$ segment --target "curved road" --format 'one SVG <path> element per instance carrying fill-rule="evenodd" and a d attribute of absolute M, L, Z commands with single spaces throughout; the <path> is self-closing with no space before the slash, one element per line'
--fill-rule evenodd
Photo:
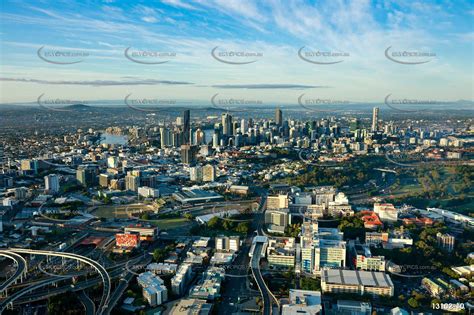
<path fill-rule="evenodd" d="M 30 303 L 41 300 L 47 299 L 49 296 L 56 295 L 70 291 L 81 293 L 80 292 L 101 283 L 101 278 L 99 277 L 80 282 L 71 287 L 71 285 L 66 285 L 46 290 L 48 291 L 41 291 L 30 294 L 15 301 L 17 304 L 21 304 Z M 116 290 L 120 288 L 118 286 L 116 289 L 110 296 L 108 305 L 106 309 L 103 313 L 105 314 L 109 313 L 121 296 L 121 294 Z M 125 263 L 123 262 L 111 267 L 108 272 L 111 278 L 115 278 L 120 277 L 123 273 L 123 267 Z M 127 262 L 135 264 L 143 260 L 143 256 L 139 256 L 131 259 Z M 119 284 L 121 289 L 123 281 Z M 63 279 L 58 279 L 57 281 L 65 280 Z M 70 274 L 68 275 L 72 277 L 74 275 Z M 126 276 L 124 280 L 128 279 Z"/>
<path fill-rule="evenodd" d="M 260 253 L 262 249 L 263 245 L 261 244 L 255 244 L 254 251 L 251 261 L 252 274 L 256 282 L 260 292 L 263 298 L 263 315 L 271 315 L 271 299 L 269 293 L 265 289 L 265 285 L 262 274 L 261 274 L 259 266 L 260 258 Z"/>
<path fill-rule="evenodd" d="M 12 303 L 17 299 L 28 293 L 37 289 L 54 283 L 58 281 L 58 279 L 48 279 L 40 282 L 33 286 L 28 286 L 17 292 L 1 302 L 0 305 L 0 315 L 4 311 L 7 306 Z"/>
<path fill-rule="evenodd" d="M 28 254 L 61 257 L 78 260 L 85 263 L 91 265 L 95 269 L 96 269 L 102 279 L 103 285 L 103 294 L 99 306 L 97 314 L 101 315 L 107 307 L 107 304 L 110 297 L 111 279 L 105 268 L 101 265 L 95 261 L 87 257 L 75 254 L 64 252 L 60 252 L 37 250 L 26 249 L 10 248 L 9 251 Z M 57 279 L 53 280 L 57 282 Z"/>
<path fill-rule="evenodd" d="M 84 306 L 86 315 L 93 315 L 96 313 L 95 304 L 85 292 L 84 290 L 83 290 L 79 292 L 78 297 L 81 302 L 83 305 Z"/>
<path fill-rule="evenodd" d="M 275 303 L 279 309 L 279 303 L 275 296 L 272 293 L 266 284 L 261 273 L 260 266 L 261 252 L 263 247 L 263 243 L 256 243 L 254 249 L 253 256 L 252 254 L 251 264 L 252 274 L 256 282 L 260 292 L 263 298 L 263 315 L 269 315 L 274 314 L 273 307 Z"/>
<path fill-rule="evenodd" d="M 1 250 L 0 252 L 0 256 L 3 256 L 13 260 L 17 267 L 16 271 L 13 275 L 0 285 L 0 293 L 6 290 L 9 286 L 15 282 L 25 274 L 27 270 L 27 262 L 22 256 L 12 252 Z"/>
<path fill-rule="evenodd" d="M 104 311 L 104 315 L 109 315 L 111 311 L 112 311 L 116 304 L 122 296 L 128 286 L 129 283 L 136 274 L 136 273 L 129 269 L 127 261 L 126 267 L 127 272 L 120 280 L 118 285 L 112 294 L 109 300 L 108 306 Z M 134 261 L 134 263 L 139 262 L 138 266 L 145 266 L 151 262 L 153 257 L 148 256 L 146 257 L 137 257 L 139 258 L 128 262 Z"/>

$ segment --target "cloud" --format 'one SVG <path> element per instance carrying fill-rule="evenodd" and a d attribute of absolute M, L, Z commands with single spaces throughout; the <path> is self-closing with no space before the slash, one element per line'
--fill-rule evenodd
<path fill-rule="evenodd" d="M 147 23 L 154 23 L 158 22 L 158 18 L 156 17 L 160 14 L 156 11 L 162 11 L 157 9 L 142 5 L 139 5 L 134 8 L 134 11 L 141 15 L 142 15 L 141 20 Z"/>
<path fill-rule="evenodd" d="M 455 35 L 460 41 L 468 43 L 472 43 L 474 40 L 474 32 L 468 32 L 464 33 L 456 34 Z"/>
<path fill-rule="evenodd" d="M 257 2 L 250 1 L 246 0 L 215 0 L 215 5 L 217 9 L 227 14 L 232 15 L 237 14 L 250 19 L 259 21 L 263 21 L 267 20 L 266 16 L 260 13 L 256 5 Z"/>
<path fill-rule="evenodd" d="M 167 5 L 172 6 L 177 8 L 181 8 L 191 10 L 199 10 L 196 7 L 180 0 L 162 0 L 161 2 Z"/>
<path fill-rule="evenodd" d="M 142 17 L 141 20 L 148 23 L 155 23 L 159 20 L 158 19 L 152 16 L 144 16 L 146 17 Z"/>
<path fill-rule="evenodd" d="M 328 88 L 328 86 L 317 86 L 311 85 L 291 84 L 226 84 L 222 85 L 213 85 L 212 87 L 216 88 L 229 89 L 301 89 L 322 88 Z"/>
<path fill-rule="evenodd" d="M 0 78 L 0 81 L 13 82 L 35 83 L 38 84 L 63 85 L 71 85 L 94 86 L 113 86 L 136 85 L 191 85 L 194 83 L 182 81 L 157 80 L 153 79 L 137 79 L 120 81 L 114 80 L 104 80 L 82 81 L 75 81 L 69 80 L 55 81 L 34 79 L 20 78 Z"/>

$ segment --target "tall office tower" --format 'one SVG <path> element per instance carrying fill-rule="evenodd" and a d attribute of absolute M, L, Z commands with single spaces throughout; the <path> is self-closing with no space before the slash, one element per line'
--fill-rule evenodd
<path fill-rule="evenodd" d="M 182 132 L 183 131 L 175 130 L 172 134 L 172 146 L 176 148 L 180 147 L 182 144 L 183 137 Z"/>
<path fill-rule="evenodd" d="M 196 167 L 192 167 L 189 169 L 190 173 L 190 180 L 194 182 L 202 182 L 203 178 L 203 168 L 200 166 L 194 166 Z"/>
<path fill-rule="evenodd" d="M 235 147 L 239 147 L 243 145 L 243 138 L 241 133 L 237 134 L 236 134 L 234 138 L 234 143 L 233 143 Z"/>
<path fill-rule="evenodd" d="M 224 136 L 228 136 L 232 135 L 232 116 L 226 113 L 224 114 L 222 114 L 222 124 L 223 134 Z"/>
<path fill-rule="evenodd" d="M 108 187 L 111 181 L 112 177 L 112 175 L 107 173 L 103 174 L 100 174 L 99 177 L 99 185 L 106 188 Z"/>
<path fill-rule="evenodd" d="M 190 144 L 190 110 L 184 110 L 183 115 L 183 144 Z"/>
<path fill-rule="evenodd" d="M 107 162 L 107 166 L 110 168 L 118 168 L 119 164 L 119 160 L 118 157 L 114 156 L 110 156 L 109 158 L 108 156 Z"/>
<path fill-rule="evenodd" d="M 374 107 L 373 109 L 372 124 L 372 129 L 371 127 L 372 132 L 374 132 L 378 130 L 378 125 L 379 113 L 379 109 L 378 107 Z"/>
<path fill-rule="evenodd" d="M 216 171 L 215 167 L 213 165 L 209 164 L 207 165 L 205 165 L 202 169 L 202 173 L 203 181 L 206 182 L 213 182 L 215 181 Z"/>
<path fill-rule="evenodd" d="M 2 143 L 0 143 L 0 171 L 4 169 L 5 163 L 4 151 L 4 147 Z"/>
<path fill-rule="evenodd" d="M 218 130 L 215 130 L 213 134 L 212 141 L 212 147 L 215 148 L 219 147 L 220 138 Z"/>
<path fill-rule="evenodd" d="M 235 122 L 232 122 L 231 135 L 236 135 L 237 133 L 237 131 L 239 127 L 239 123 L 237 121 L 233 121 Z"/>
<path fill-rule="evenodd" d="M 96 174 L 94 169 L 86 167 L 81 167 L 77 169 L 76 174 L 76 178 L 79 183 L 86 187 L 87 187 L 91 186 L 95 184 L 95 178 Z"/>
<path fill-rule="evenodd" d="M 171 132 L 168 128 L 162 127 L 160 127 L 160 147 L 163 148 L 170 146 L 172 142 L 172 136 Z"/>
<path fill-rule="evenodd" d="M 182 163 L 185 164 L 193 164 L 196 160 L 197 151 L 197 147 L 196 146 L 186 145 L 182 145 L 181 148 L 181 155 Z"/>
<path fill-rule="evenodd" d="M 275 112 L 275 117 L 276 125 L 281 126 L 283 122 L 282 112 L 281 109 L 277 108 Z"/>
<path fill-rule="evenodd" d="M 54 174 L 51 174 L 44 177 L 45 183 L 45 192 L 54 194 L 59 192 L 59 179 L 58 175 Z"/>
<path fill-rule="evenodd" d="M 194 144 L 199 145 L 204 144 L 205 142 L 205 134 L 199 127 L 194 134 Z"/>
<path fill-rule="evenodd" d="M 254 126 L 254 122 L 252 118 L 249 118 L 248 122 L 248 126 L 249 128 L 253 128 Z"/>
<path fill-rule="evenodd" d="M 139 181 L 140 180 L 139 176 L 134 175 L 130 172 L 129 171 L 126 177 L 125 175 L 125 186 L 126 190 L 134 191 L 138 191 Z"/>
<path fill-rule="evenodd" d="M 244 119 L 241 120 L 240 130 L 241 128 L 241 133 L 243 134 L 247 133 L 248 129 L 248 124 L 246 120 Z"/>

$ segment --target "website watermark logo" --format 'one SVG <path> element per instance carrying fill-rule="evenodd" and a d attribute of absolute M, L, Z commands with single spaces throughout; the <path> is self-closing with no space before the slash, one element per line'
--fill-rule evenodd
<path fill-rule="evenodd" d="M 69 112 L 74 110 L 74 106 L 83 106 L 87 104 L 87 101 L 83 100 L 76 100 L 57 98 L 49 98 L 45 97 L 45 93 L 44 93 L 37 97 L 37 104 L 43 109 L 52 111 Z"/>
<path fill-rule="evenodd" d="M 298 57 L 302 60 L 309 63 L 320 65 L 328 65 L 337 64 L 342 62 L 350 56 L 350 54 L 346 52 L 335 51 L 325 50 L 327 51 L 315 50 L 306 50 L 306 46 L 302 46 L 298 51 Z"/>
<path fill-rule="evenodd" d="M 326 209 L 322 206 L 319 208 L 315 207 L 309 208 L 309 207 L 305 205 L 301 205 L 297 207 L 296 212 L 303 218 L 303 222 L 311 221 L 312 222 L 335 222 L 340 221 L 340 218 L 330 216 L 330 211 Z M 305 231 L 301 231 L 302 236 Z M 308 233 L 311 234 L 312 236 L 312 233 Z"/>
<path fill-rule="evenodd" d="M 133 98 L 131 97 L 133 93 L 129 93 L 131 94 L 126 95 L 124 99 L 124 104 L 129 108 L 136 111 L 152 113 L 167 111 L 169 111 L 173 108 L 174 109 L 178 109 L 177 107 L 185 104 L 188 105 L 193 102 L 173 99 L 163 98 Z M 189 109 L 183 107 L 182 109 Z"/>
<path fill-rule="evenodd" d="M 76 50 L 68 49 L 61 49 L 45 48 L 45 46 L 41 46 L 37 51 L 37 56 L 42 60 L 48 63 L 59 65 L 68 65 L 75 64 L 83 62 L 86 57 L 89 57 L 89 53 L 85 51 Z"/>
<path fill-rule="evenodd" d="M 339 159 L 334 157 L 327 157 L 322 155 L 317 151 L 310 149 L 303 149 L 298 152 L 298 156 L 300 160 L 309 165 L 321 167 L 336 167 L 340 166 Z"/>
<path fill-rule="evenodd" d="M 210 101 L 213 107 L 220 110 L 228 112 L 251 112 L 256 110 L 255 106 L 261 106 L 265 104 L 262 100 L 258 99 L 250 99 L 237 97 L 235 98 L 222 98 L 218 97 L 220 93 L 216 93 L 211 97 Z"/>
<path fill-rule="evenodd" d="M 216 60 L 222 63 L 233 65 L 242 65 L 254 63 L 260 58 L 264 56 L 262 52 L 249 51 L 243 50 L 225 50 L 219 49 L 218 45 L 211 50 L 211 56 Z"/>
<path fill-rule="evenodd" d="M 251 222 L 254 220 L 251 216 L 251 208 L 247 213 L 241 210 L 237 210 L 236 207 L 241 207 L 241 205 L 236 205 L 232 203 L 223 203 L 219 205 L 219 209 L 217 206 L 213 206 L 211 213 L 215 216 L 219 218 L 223 221 L 233 222 L 238 223 Z M 228 207 L 232 207 L 232 209 L 227 209 Z M 226 209 L 222 209 L 223 206 Z M 250 216 L 247 218 L 244 216 Z"/>
<path fill-rule="evenodd" d="M 438 269 L 434 266 L 430 265 L 407 265 L 409 264 L 402 265 L 398 265 L 390 261 L 386 263 L 387 271 L 395 275 L 403 277 L 412 278 L 417 278 L 424 277 Z"/>
<path fill-rule="evenodd" d="M 250 264 L 248 265 L 238 265 L 231 264 L 227 265 L 218 265 L 219 267 L 223 269 L 225 273 L 225 277 L 234 278 L 246 278 L 250 276 L 251 276 L 251 271 Z"/>
<path fill-rule="evenodd" d="M 404 98 L 398 99 L 392 98 L 392 94 L 388 94 L 384 99 L 384 103 L 390 108 L 397 111 L 404 112 L 419 112 L 428 110 L 428 108 L 418 108 L 424 106 L 430 106 L 430 109 L 432 108 L 431 106 L 444 105 L 451 104 L 448 102 L 443 102 L 430 99 L 420 99 Z M 407 108 L 412 107 L 412 110 Z"/>
<path fill-rule="evenodd" d="M 299 106 L 309 111 L 318 113 L 337 112 L 342 110 L 330 109 L 323 109 L 322 107 L 342 105 L 348 105 L 352 103 L 347 100 L 340 100 L 328 98 L 306 98 L 304 93 L 298 97 L 297 101 Z"/>
<path fill-rule="evenodd" d="M 411 50 L 413 51 L 405 50 L 397 50 L 399 51 L 392 50 L 392 46 L 388 46 L 385 51 L 385 57 L 389 60 L 393 62 L 405 65 L 411 65 L 424 64 L 430 62 L 435 56 L 436 58 L 436 53 L 428 51 L 423 51 Z"/>
<path fill-rule="evenodd" d="M 397 149 L 393 148 L 386 148 L 385 154 L 385 158 L 391 163 L 399 166 L 406 167 L 416 167 L 427 162 L 428 160 L 425 155 L 423 151 L 420 152 L 408 149 L 408 148 Z"/>
<path fill-rule="evenodd" d="M 168 52 L 153 50 L 133 50 L 130 46 L 124 50 L 124 56 L 129 60 L 135 63 L 147 65 L 154 65 L 167 63 L 177 56 L 176 52 Z"/>

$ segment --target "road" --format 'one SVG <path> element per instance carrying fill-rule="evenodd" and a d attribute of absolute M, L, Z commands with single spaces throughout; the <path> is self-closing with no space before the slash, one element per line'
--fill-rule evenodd
<path fill-rule="evenodd" d="M 87 257 L 75 254 L 64 252 L 47 251 L 26 249 L 14 248 L 10 248 L 9 251 L 28 254 L 48 256 L 58 257 L 62 257 L 79 261 L 87 264 L 94 268 L 99 274 L 102 280 L 103 284 L 103 293 L 100 304 L 98 310 L 97 314 L 102 314 L 105 309 L 107 308 L 107 304 L 110 296 L 111 279 L 105 268 L 101 265 L 95 261 Z M 57 281 L 57 279 L 54 280 Z"/>
<path fill-rule="evenodd" d="M 376 197 L 375 193 L 379 194 L 394 184 L 396 180 L 397 176 L 391 173 L 388 173 L 384 182 L 381 184 L 375 187 L 358 192 L 354 194 L 347 194 L 350 198 L 352 204 L 365 204 L 373 202 L 371 198 Z M 374 191 L 373 196 L 369 195 L 369 191 Z"/>
<path fill-rule="evenodd" d="M 126 272 L 125 276 L 121 278 L 118 285 L 111 295 L 107 308 L 105 309 L 103 314 L 108 315 L 113 309 L 119 300 L 122 296 L 128 286 L 129 283 L 136 274 L 130 270 Z M 149 254 L 147 257 L 141 258 L 136 262 L 140 261 L 139 267 L 140 266 L 145 266 L 149 264 L 152 260 L 152 258 Z"/>
<path fill-rule="evenodd" d="M 252 274 L 256 282 L 263 299 L 263 314 L 266 315 L 274 314 L 278 314 L 279 307 L 279 303 L 266 284 L 261 273 L 260 266 L 261 253 L 263 248 L 263 243 L 257 242 L 254 247 L 254 249 L 251 260 L 251 266 Z M 264 226 L 264 222 L 266 206 L 266 195 L 263 195 L 261 202 L 259 206 L 259 216 L 256 220 L 257 226 L 256 234 L 261 236 L 265 236 Z M 274 308 L 274 304 L 276 304 L 277 308 Z"/>
<path fill-rule="evenodd" d="M 249 254 L 254 234 L 249 234 L 243 241 L 243 243 L 237 256 L 226 271 L 226 280 L 222 294 L 222 301 L 219 306 L 218 310 L 218 314 L 230 314 L 240 312 L 240 303 L 245 300 L 255 298 L 260 292 L 251 289 L 248 280 L 251 275 L 249 264 L 250 263 Z M 254 213 L 254 227 L 256 232 L 261 230 L 263 223 L 263 211 L 265 207 L 266 195 L 264 192 L 258 207 Z"/>
<path fill-rule="evenodd" d="M 263 242 L 255 244 L 253 255 L 251 260 L 251 264 L 252 274 L 256 282 L 263 299 L 263 315 L 269 315 L 273 314 L 278 313 L 273 310 L 273 305 L 274 301 L 278 306 L 278 302 L 269 289 L 266 284 L 261 273 L 260 266 L 261 252 L 263 248 Z"/>
<path fill-rule="evenodd" d="M 0 315 L 6 309 L 9 304 L 14 302 L 15 300 L 28 293 L 32 291 L 40 288 L 54 283 L 59 280 L 55 279 L 48 279 L 43 281 L 42 281 L 37 284 L 33 286 L 28 286 L 21 290 L 16 292 L 10 296 L 8 297 L 0 303 Z"/>
<path fill-rule="evenodd" d="M 243 243 L 237 256 L 231 265 L 227 266 L 225 278 L 226 277 L 224 289 L 221 294 L 222 300 L 221 304 L 218 309 L 218 313 L 222 315 L 236 313 L 240 311 L 240 304 L 244 299 L 256 297 L 260 292 L 250 289 L 248 280 L 251 275 L 249 267 L 249 255 L 248 255 L 251 245 L 251 238 L 243 239 Z"/>
<path fill-rule="evenodd" d="M 33 292 L 30 294 L 22 298 L 20 298 L 14 303 L 21 304 L 30 303 L 46 299 L 51 296 L 53 296 L 68 292 L 68 291 L 77 292 L 90 288 L 102 283 L 101 277 L 96 277 L 73 285 L 69 284 L 58 287 L 50 288 L 49 286 L 48 288 L 37 292 Z M 122 272 L 122 270 L 115 270 L 109 273 L 112 278 L 118 277 Z M 58 278 L 54 281 L 61 281 L 62 279 Z M 37 282 L 38 284 L 42 282 Z"/>
<path fill-rule="evenodd" d="M 54 288 L 48 288 L 47 290 L 43 290 L 39 292 L 33 292 L 24 297 L 20 298 L 16 301 L 16 304 L 22 304 L 29 303 L 46 299 L 51 296 L 56 295 L 70 291 L 77 292 L 90 288 L 97 285 L 101 283 L 101 278 L 97 277 L 80 282 L 72 286 L 70 284 Z M 115 278 L 120 277 L 123 272 L 123 267 L 126 263 L 122 262 L 108 268 L 108 272 L 111 278 Z M 135 263 L 143 259 L 144 257 L 140 256 L 132 259 L 128 262 Z M 71 277 L 75 274 L 60 275 L 63 276 L 69 276 Z M 58 277 L 57 281 L 64 280 Z M 33 283 L 36 284 L 42 282 L 40 281 Z M 90 272 L 84 272 L 83 275 L 84 275 Z M 32 285 L 31 281 L 30 283 L 25 285 Z"/>
<path fill-rule="evenodd" d="M 4 282 L 0 285 L 0 293 L 6 290 L 8 287 L 19 279 L 21 279 L 24 274 L 26 273 L 27 269 L 27 262 L 22 256 L 12 252 L 5 251 L 1 250 L 3 251 L 0 251 L 0 256 L 3 256 L 8 258 L 14 261 L 14 262 L 17 267 L 15 273 Z"/>
<path fill-rule="evenodd" d="M 86 315 L 94 315 L 96 311 L 95 305 L 94 303 L 86 293 L 83 289 L 82 291 L 79 292 L 78 297 L 85 309 L 86 313 Z"/>
<path fill-rule="evenodd" d="M 23 304 L 41 300 L 46 299 L 50 296 L 57 295 L 69 291 L 78 292 L 89 288 L 101 283 L 101 277 L 86 280 L 76 284 L 74 286 L 66 285 L 54 288 L 49 288 L 45 291 L 37 292 L 32 293 L 27 296 L 16 301 L 17 304 Z M 123 273 L 123 269 L 117 269 L 122 266 L 126 263 L 121 263 L 111 267 L 114 270 L 109 270 L 108 272 L 111 278 L 115 278 L 119 277 Z M 134 261 L 142 257 L 137 257 L 130 261 Z M 63 280 L 58 278 L 57 281 Z"/>

